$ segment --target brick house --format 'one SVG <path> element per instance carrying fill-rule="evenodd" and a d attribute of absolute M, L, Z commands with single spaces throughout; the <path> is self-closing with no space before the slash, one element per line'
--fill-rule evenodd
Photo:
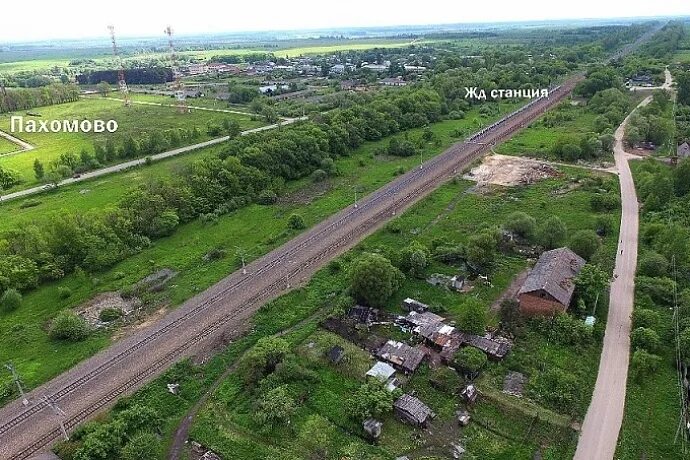
<path fill-rule="evenodd" d="M 544 252 L 530 272 L 518 294 L 520 313 L 529 316 L 550 316 L 558 312 L 565 312 L 570 305 L 575 288 L 574 279 L 585 264 L 585 260 L 566 247 Z"/>

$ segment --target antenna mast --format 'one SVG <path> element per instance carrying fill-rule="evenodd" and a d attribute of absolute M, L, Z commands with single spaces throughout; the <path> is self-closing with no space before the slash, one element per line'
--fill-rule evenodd
<path fill-rule="evenodd" d="M 167 26 L 164 32 L 168 37 L 168 41 L 170 53 L 171 64 L 174 80 L 174 87 L 173 85 L 178 111 L 181 113 L 187 113 L 186 94 L 183 83 L 181 79 L 181 73 L 177 61 L 177 54 L 176 54 L 173 42 L 173 31 L 171 26 Z"/>
<path fill-rule="evenodd" d="M 120 92 L 122 93 L 124 104 L 128 108 L 131 104 L 131 100 L 129 95 L 129 91 L 126 83 L 125 76 L 125 70 L 123 61 L 120 57 L 116 42 L 114 26 L 111 24 L 108 28 L 110 32 L 113 54 L 118 64 L 118 84 Z"/>

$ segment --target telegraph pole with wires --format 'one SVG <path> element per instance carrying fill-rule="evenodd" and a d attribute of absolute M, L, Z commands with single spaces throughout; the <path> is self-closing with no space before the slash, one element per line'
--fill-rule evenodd
<path fill-rule="evenodd" d="M 178 65 L 176 52 L 173 41 L 173 31 L 171 26 L 167 26 L 164 31 L 164 32 L 168 37 L 169 50 L 174 81 L 174 87 L 173 85 L 178 111 L 181 113 L 185 113 L 188 111 L 186 101 L 186 94 L 181 77 L 181 73 Z"/>
<path fill-rule="evenodd" d="M 10 362 L 4 365 L 10 372 L 17 387 L 22 399 L 22 403 L 24 406 L 28 406 L 29 402 L 25 394 L 24 390 L 22 386 L 21 379 L 16 371 L 14 367 Z"/>
<path fill-rule="evenodd" d="M 111 25 L 107 27 L 109 29 L 112 46 L 113 54 L 115 59 L 118 66 L 118 85 L 119 89 L 122 94 L 124 106 L 128 107 L 131 106 L 131 101 L 128 88 L 126 83 L 125 76 L 125 72 L 124 63 L 119 53 L 116 41 L 114 25 Z"/>
<path fill-rule="evenodd" d="M 66 428 L 64 424 L 64 418 L 66 418 L 66 414 L 64 412 L 51 398 L 46 395 L 45 394 L 41 400 L 47 407 L 51 408 L 56 416 L 59 417 L 59 422 L 62 433 L 65 441 L 69 441 L 69 437 L 67 433 Z"/>
<path fill-rule="evenodd" d="M 680 316 L 678 307 L 677 292 L 677 275 L 675 254 L 671 260 L 674 280 L 673 287 L 673 321 L 676 349 L 677 381 L 679 393 L 680 405 L 679 421 L 674 441 L 674 445 L 677 441 L 680 434 L 682 450 L 685 455 L 687 452 L 688 433 L 687 429 L 688 425 L 687 412 L 687 396 L 685 388 L 685 373 L 686 369 L 682 360 L 680 334 Z"/>

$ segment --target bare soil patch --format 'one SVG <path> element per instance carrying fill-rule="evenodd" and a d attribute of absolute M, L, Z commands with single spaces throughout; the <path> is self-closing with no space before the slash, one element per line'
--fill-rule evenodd
<path fill-rule="evenodd" d="M 116 309 L 121 311 L 125 317 L 129 315 L 137 309 L 142 302 L 137 298 L 133 297 L 129 299 L 125 299 L 117 292 L 106 292 L 95 297 L 77 308 L 75 312 L 85 319 L 92 327 L 103 327 L 108 324 L 102 321 L 98 318 L 102 310 L 109 309 Z"/>
<path fill-rule="evenodd" d="M 484 158 L 483 162 L 463 177 L 466 179 L 476 181 L 479 185 L 486 184 L 509 186 L 528 185 L 538 181 L 561 176 L 561 172 L 551 165 L 541 161 L 517 157 L 495 154 Z"/>

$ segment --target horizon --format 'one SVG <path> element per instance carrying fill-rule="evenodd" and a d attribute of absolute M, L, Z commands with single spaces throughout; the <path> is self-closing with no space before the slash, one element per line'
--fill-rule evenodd
<path fill-rule="evenodd" d="M 444 0 L 427 0 L 424 9 L 413 9 L 392 1 L 378 2 L 372 5 L 363 0 L 351 0 L 346 11 L 323 11 L 316 0 L 296 0 L 286 7 L 276 0 L 268 0 L 262 4 L 262 11 L 281 11 L 279 15 L 254 14 L 256 9 L 249 6 L 229 7 L 225 5 L 215 5 L 207 0 L 198 0 L 193 8 L 199 15 L 190 14 L 189 8 L 162 10 L 162 2 L 151 2 L 141 5 L 131 0 L 123 0 L 121 7 L 104 17 L 83 0 L 75 0 L 68 12 L 48 0 L 39 0 L 36 7 L 44 11 L 39 18 L 32 17 L 30 27 L 26 22 L 15 21 L 4 24 L 0 32 L 0 44 L 34 43 L 45 41 L 72 41 L 108 39 L 107 25 L 114 24 L 119 39 L 148 39 L 161 37 L 163 28 L 170 23 L 178 37 L 189 37 L 209 35 L 304 32 L 415 27 L 465 26 L 499 24 L 542 23 L 572 21 L 639 21 L 658 18 L 690 18 L 690 2 L 671 0 L 661 5 L 651 5 L 642 1 L 626 2 L 618 1 L 602 5 L 595 0 L 581 0 L 578 10 L 588 12 L 580 17 L 569 9 L 552 6 L 544 0 L 523 0 L 517 9 L 506 0 L 498 0 L 490 12 L 478 9 L 450 11 Z M 21 17 L 21 11 L 12 11 L 11 5 L 8 17 Z M 72 33 L 80 29 L 80 34 Z"/>

